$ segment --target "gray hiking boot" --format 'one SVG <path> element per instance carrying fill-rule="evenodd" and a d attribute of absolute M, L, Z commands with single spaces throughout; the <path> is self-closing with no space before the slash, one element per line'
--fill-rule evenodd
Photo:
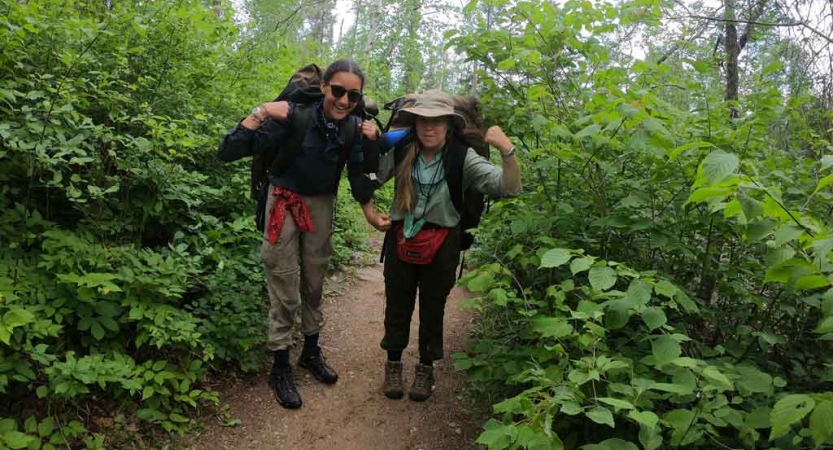
<path fill-rule="evenodd" d="M 417 364 L 415 368 L 415 378 L 412 386 L 409 392 L 409 399 L 416 401 L 423 401 L 428 399 L 431 395 L 434 388 L 433 366 L 429 365 Z"/>
<path fill-rule="evenodd" d="M 403 385 L 402 371 L 403 365 L 401 361 L 387 361 L 385 367 L 385 378 L 383 390 L 386 397 L 393 399 L 400 399 L 404 396 Z"/>

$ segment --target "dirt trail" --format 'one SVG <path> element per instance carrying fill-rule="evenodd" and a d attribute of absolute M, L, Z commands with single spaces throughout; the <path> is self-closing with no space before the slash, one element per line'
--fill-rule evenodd
<path fill-rule="evenodd" d="M 342 296 L 327 296 L 324 306 L 327 325 L 322 333 L 321 344 L 328 361 L 339 373 L 340 380 L 331 387 L 318 382 L 306 370 L 294 367 L 295 378 L 304 402 L 302 409 L 292 411 L 281 408 L 275 401 L 264 374 L 252 376 L 221 390 L 221 400 L 230 403 L 232 417 L 242 420 L 242 425 L 234 428 L 222 427 L 215 422 L 199 437 L 191 448 L 195 450 L 243 449 L 320 450 L 459 450 L 472 448 L 480 425 L 467 414 L 459 397 L 466 377 L 454 371 L 450 354 L 463 348 L 471 316 L 470 312 L 459 307 L 467 294 L 462 288 L 455 288 L 448 301 L 445 319 L 445 339 L 446 359 L 435 363 L 436 389 L 428 401 L 420 403 L 408 399 L 390 400 L 381 393 L 385 354 L 379 346 L 383 331 L 384 287 L 381 264 L 357 268 L 357 280 L 351 285 L 342 287 Z M 413 370 L 418 358 L 416 347 L 418 314 L 415 310 L 410 345 L 403 356 L 406 390 L 413 379 Z M 297 361 L 297 349 L 293 349 L 292 362 Z"/>

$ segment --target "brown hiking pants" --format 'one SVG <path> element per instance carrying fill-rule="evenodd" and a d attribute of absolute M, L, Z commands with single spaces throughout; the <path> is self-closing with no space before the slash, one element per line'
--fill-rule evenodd
<path fill-rule="evenodd" d="M 267 348 L 272 351 L 286 349 L 292 345 L 292 330 L 297 312 L 301 309 L 301 332 L 305 335 L 317 334 L 323 327 L 325 322 L 321 307 L 323 292 L 323 284 L 328 262 L 332 252 L 331 234 L 333 230 L 334 196 L 330 194 L 315 196 L 301 196 L 308 206 L 314 228 L 314 232 L 304 233 L 300 231 L 289 213 L 286 218 L 278 240 L 274 245 L 269 243 L 266 231 L 264 231 L 261 253 L 261 260 L 264 265 L 270 303 L 267 339 Z M 266 207 L 266 212 L 271 212 L 275 200 L 274 196 L 270 195 Z"/>

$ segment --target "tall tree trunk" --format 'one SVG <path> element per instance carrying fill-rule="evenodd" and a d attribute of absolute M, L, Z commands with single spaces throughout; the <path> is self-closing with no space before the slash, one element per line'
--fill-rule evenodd
<path fill-rule="evenodd" d="M 724 0 L 725 20 L 726 18 L 724 42 L 726 54 L 725 66 L 726 72 L 726 87 L 724 100 L 728 107 L 730 125 L 733 125 L 735 120 L 739 118 L 739 59 L 740 53 L 748 41 L 752 31 L 752 23 L 748 23 L 742 36 L 738 36 L 738 26 L 736 21 L 737 5 L 736 0 Z M 703 261 L 698 297 L 703 301 L 710 302 L 714 294 L 717 281 L 717 271 L 715 267 L 719 265 L 725 242 L 721 229 L 712 222 L 706 241 L 706 249 Z M 749 13 L 749 22 L 755 22 L 763 12 L 766 5 L 766 0 L 760 0 Z"/>
<path fill-rule="evenodd" d="M 738 39 L 737 24 L 734 22 L 735 18 L 735 0 L 725 0 L 725 17 L 727 21 L 725 28 L 726 68 L 726 86 L 725 101 L 729 104 L 730 112 L 730 118 L 734 119 L 738 118 L 738 111 L 737 106 L 739 86 L 739 74 L 738 61 L 741 48 Z"/>

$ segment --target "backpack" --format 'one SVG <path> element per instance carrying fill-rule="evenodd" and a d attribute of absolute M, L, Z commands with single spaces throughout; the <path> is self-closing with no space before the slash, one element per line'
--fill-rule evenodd
<path fill-rule="evenodd" d="M 470 188 L 463 191 L 462 182 L 462 175 L 465 156 L 468 148 L 474 149 L 476 153 L 485 158 L 489 158 L 489 146 L 485 139 L 485 122 L 482 114 L 479 100 L 473 96 L 454 97 L 454 103 L 455 111 L 462 115 L 467 120 L 467 127 L 463 130 L 458 130 L 456 138 L 450 145 L 449 157 L 446 163 L 447 176 L 446 178 L 454 205 L 461 217 L 459 225 L 462 233 L 461 240 L 461 250 L 468 250 L 474 242 L 474 237 L 470 231 L 478 226 L 488 203 L 485 195 L 475 190 Z M 402 128 L 408 125 L 402 121 L 399 111 L 403 108 L 413 103 L 415 95 L 409 94 L 384 104 L 384 108 L 391 111 L 391 116 L 385 127 L 385 131 Z M 396 144 L 393 149 L 396 167 L 404 158 L 404 151 L 415 138 L 412 131 L 409 135 Z"/>
<path fill-rule="evenodd" d="M 323 71 L 315 64 L 310 64 L 297 70 L 292 76 L 285 87 L 273 101 L 287 101 L 295 104 L 286 141 L 280 151 L 254 154 L 251 163 L 251 195 L 257 201 L 256 214 L 257 229 L 263 232 L 266 213 L 265 209 L 270 178 L 285 173 L 299 153 L 307 129 L 315 118 L 314 104 L 324 98 L 319 86 L 323 78 Z M 349 154 L 350 148 L 358 132 L 358 119 L 370 115 L 365 109 L 365 102 L 363 98 L 356 106 L 348 119 L 348 126 L 342 127 L 340 137 L 344 144 L 340 152 L 338 165 L 339 171 L 338 179 Z M 365 159 L 364 173 L 375 173 L 378 167 L 378 151 L 376 146 L 364 145 Z"/>

